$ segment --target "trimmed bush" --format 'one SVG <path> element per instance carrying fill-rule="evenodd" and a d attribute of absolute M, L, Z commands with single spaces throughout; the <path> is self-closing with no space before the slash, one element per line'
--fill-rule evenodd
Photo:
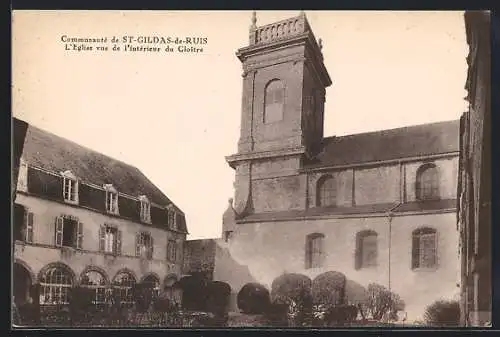
<path fill-rule="evenodd" d="M 366 306 L 367 310 L 375 320 L 381 320 L 385 315 L 389 314 L 392 318 L 398 310 L 404 310 L 404 303 L 398 295 L 390 291 L 382 285 L 372 283 L 369 284 L 367 289 L 368 295 L 368 301 Z"/>
<path fill-rule="evenodd" d="M 144 313 L 148 311 L 153 300 L 153 295 L 150 288 L 147 285 L 139 283 L 134 285 L 133 292 L 133 296 L 136 309 L 137 313 Z"/>
<path fill-rule="evenodd" d="M 314 304 L 320 305 L 321 304 L 329 306 L 343 304 L 344 302 L 346 279 L 345 275 L 339 272 L 334 271 L 331 271 L 320 274 L 312 281 L 312 296 Z"/>
<path fill-rule="evenodd" d="M 246 283 L 241 289 L 238 293 L 237 298 L 237 303 L 238 307 L 243 313 L 252 314 L 261 314 L 265 312 L 269 309 L 270 301 L 270 296 L 269 292 L 266 287 L 258 283 Z"/>
<path fill-rule="evenodd" d="M 282 304 L 289 304 L 290 300 L 297 302 L 303 302 L 311 299 L 312 295 L 311 293 L 312 283 L 309 277 L 301 274 L 291 273 L 285 273 L 278 277 L 272 282 L 271 297 L 273 303 Z"/>
<path fill-rule="evenodd" d="M 207 284 L 205 291 L 207 295 L 207 311 L 211 312 L 217 316 L 217 318 L 224 315 L 227 310 L 228 305 L 231 292 L 231 288 L 229 284 L 224 282 L 218 281 L 212 281 Z"/>
<path fill-rule="evenodd" d="M 179 280 L 176 285 L 181 289 L 183 293 L 182 300 L 182 307 L 184 310 L 199 311 L 204 311 L 206 307 L 207 299 L 206 286 L 207 288 L 207 280 L 202 277 L 197 275 L 183 277 Z"/>
<path fill-rule="evenodd" d="M 289 326 L 303 326 L 311 324 L 312 312 L 312 281 L 307 276 L 300 274 L 290 273 L 288 274 L 284 274 L 276 278 L 272 283 L 271 298 L 273 303 L 278 304 L 287 304 L 287 309 L 286 317 Z"/>
<path fill-rule="evenodd" d="M 424 316 L 425 320 L 428 325 L 437 326 L 442 326 L 447 327 L 456 326 L 460 325 L 460 309 L 458 301 L 448 300 L 438 300 L 427 307 Z"/>

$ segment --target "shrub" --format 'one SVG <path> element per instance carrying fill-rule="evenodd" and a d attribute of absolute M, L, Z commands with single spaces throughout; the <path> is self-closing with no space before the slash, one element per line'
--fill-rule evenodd
<path fill-rule="evenodd" d="M 367 310 L 375 320 L 379 320 L 383 318 L 387 314 L 393 314 L 399 310 L 404 310 L 404 303 L 397 294 L 393 293 L 383 286 L 373 283 L 368 285 L 368 293 Z"/>
<path fill-rule="evenodd" d="M 312 292 L 311 294 L 312 281 L 305 275 L 291 273 L 289 274 L 284 274 L 276 278 L 272 283 L 271 298 L 274 304 L 285 304 L 288 306 L 287 315 L 288 326 L 302 326 L 306 324 L 310 324 L 312 309 Z"/>
<path fill-rule="evenodd" d="M 458 326 L 460 323 L 460 309 L 458 301 L 448 300 L 440 300 L 433 303 L 427 307 L 424 316 L 426 323 L 433 326 Z"/>
<path fill-rule="evenodd" d="M 207 296 L 206 295 L 207 305 L 207 311 L 214 313 L 218 318 L 224 315 L 227 309 L 231 292 L 231 288 L 229 284 L 224 282 L 218 281 L 212 281 L 207 284 L 205 289 Z"/>
<path fill-rule="evenodd" d="M 356 320 L 358 313 L 358 308 L 354 305 L 347 305 L 343 304 L 341 305 L 333 306 L 328 309 L 325 316 L 325 321 L 330 325 L 343 325 L 347 323 L 350 323 Z"/>
<path fill-rule="evenodd" d="M 188 310 L 201 311 L 205 310 L 207 301 L 207 293 L 206 292 L 207 282 L 204 278 L 197 275 L 184 277 L 178 282 L 178 286 L 182 289 L 183 293 L 182 304 L 183 309 Z"/>
<path fill-rule="evenodd" d="M 311 291 L 312 283 L 310 279 L 306 276 L 301 274 L 290 273 L 286 273 L 276 278 L 272 283 L 271 296 L 272 302 L 277 303 L 289 304 L 290 300 L 297 302 L 305 302 L 311 298 Z"/>
<path fill-rule="evenodd" d="M 144 313 L 147 312 L 150 307 L 151 304 L 153 299 L 153 295 L 149 287 L 144 284 L 139 283 L 134 286 L 133 290 L 133 294 L 136 310 L 136 311 L 140 313 Z"/>
<path fill-rule="evenodd" d="M 344 298 L 346 281 L 346 277 L 342 273 L 334 271 L 329 271 L 319 275 L 313 280 L 312 285 L 312 296 L 314 304 L 321 304 L 329 306 L 342 304 L 344 302 Z"/>
<path fill-rule="evenodd" d="M 261 314 L 267 311 L 269 307 L 270 303 L 270 296 L 269 292 L 266 287 L 258 283 L 247 283 L 242 287 L 237 296 L 237 303 L 238 307 L 242 312 L 250 314 Z"/>

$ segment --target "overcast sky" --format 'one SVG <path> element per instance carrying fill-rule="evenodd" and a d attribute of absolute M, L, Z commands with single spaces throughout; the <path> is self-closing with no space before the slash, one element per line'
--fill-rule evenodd
<path fill-rule="evenodd" d="M 216 237 L 220 235 L 222 215 L 233 192 L 234 171 L 225 162 L 225 156 L 235 153 L 240 132 L 242 73 L 241 65 L 235 54 L 236 49 L 247 46 L 251 12 L 150 12 L 61 12 L 14 11 L 13 19 L 13 115 L 36 126 L 138 167 L 186 213 L 190 238 Z M 325 113 L 325 136 L 348 134 L 459 118 L 464 109 L 467 47 L 462 12 L 343 12 L 305 11 L 316 38 L 322 38 L 325 64 L 334 83 L 327 91 Z M 193 54 L 166 53 L 86 52 L 67 52 L 61 40 L 62 35 L 81 37 L 121 36 L 126 35 L 208 37 L 203 53 Z M 257 26 L 298 15 L 298 11 L 277 12 L 257 11 Z"/>

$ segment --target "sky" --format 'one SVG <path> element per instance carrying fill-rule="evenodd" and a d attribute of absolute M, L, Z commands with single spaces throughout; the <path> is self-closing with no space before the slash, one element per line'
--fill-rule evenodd
<path fill-rule="evenodd" d="M 242 66 L 235 54 L 237 49 L 248 45 L 251 11 L 245 11 L 139 11 L 133 12 L 100 11 L 13 11 L 12 38 L 13 115 L 38 127 L 137 167 L 185 212 L 191 239 L 220 237 L 222 216 L 233 193 L 234 172 L 225 161 L 225 156 L 236 153 L 241 118 Z M 455 119 L 466 109 L 465 96 L 467 46 L 462 12 L 417 12 L 305 11 L 316 38 L 322 38 L 324 62 L 334 84 L 326 90 L 325 120 L 325 136 L 343 135 Z M 95 51 L 67 51 L 60 37 L 64 35 L 71 37 L 153 36 L 190 37 L 207 37 L 203 53 L 166 53 Z M 257 27 L 298 15 L 299 11 L 257 11 Z"/>

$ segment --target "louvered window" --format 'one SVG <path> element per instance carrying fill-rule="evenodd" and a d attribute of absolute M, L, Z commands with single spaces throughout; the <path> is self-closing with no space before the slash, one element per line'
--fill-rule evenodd
<path fill-rule="evenodd" d="M 437 266 L 437 233 L 435 229 L 429 228 L 421 228 L 413 232 L 412 237 L 412 269 L 425 268 L 433 268 Z"/>
<path fill-rule="evenodd" d="M 306 244 L 305 265 L 306 269 L 311 268 L 317 268 L 322 266 L 323 262 L 323 245 L 324 235 L 319 233 L 314 233 L 306 236 Z"/>

